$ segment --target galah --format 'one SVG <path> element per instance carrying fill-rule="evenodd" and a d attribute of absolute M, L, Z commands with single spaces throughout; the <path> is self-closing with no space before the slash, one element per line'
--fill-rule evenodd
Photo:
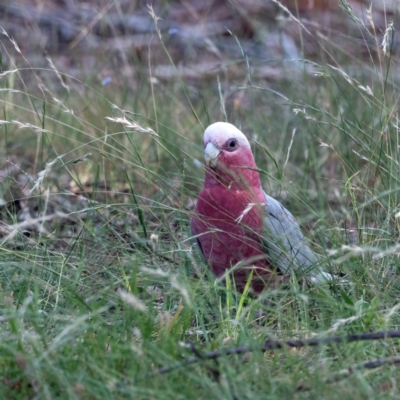
<path fill-rule="evenodd" d="M 305 239 L 294 217 L 280 202 L 266 194 L 261 186 L 260 177 L 248 139 L 239 129 L 229 123 L 218 122 L 211 125 L 205 130 L 203 139 L 205 168 L 205 176 L 204 185 L 198 197 L 191 222 L 191 229 L 200 249 L 215 275 L 221 277 L 230 274 L 239 290 L 244 288 L 252 270 L 251 285 L 254 291 L 260 292 L 266 287 L 275 286 L 281 279 L 278 275 L 289 276 L 294 271 L 299 278 L 304 278 L 314 282 L 326 282 L 333 278 L 318 266 L 318 259 L 313 252 L 305 243 Z"/>

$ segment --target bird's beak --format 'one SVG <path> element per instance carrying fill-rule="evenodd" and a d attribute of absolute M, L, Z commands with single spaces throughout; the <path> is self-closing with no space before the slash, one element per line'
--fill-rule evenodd
<path fill-rule="evenodd" d="M 213 143 L 209 142 L 206 146 L 204 150 L 204 154 L 205 164 L 210 167 L 215 168 L 216 166 L 218 157 L 221 153 L 221 152 Z"/>

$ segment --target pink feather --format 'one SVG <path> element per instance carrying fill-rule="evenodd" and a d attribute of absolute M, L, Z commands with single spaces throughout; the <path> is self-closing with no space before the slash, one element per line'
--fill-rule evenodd
<path fill-rule="evenodd" d="M 259 175 L 251 149 L 245 136 L 232 125 L 225 123 L 217 123 L 210 126 L 206 131 L 204 137 L 204 149 L 210 143 L 220 152 L 215 161 L 215 166 L 206 165 L 204 186 L 199 195 L 192 220 L 192 232 L 196 237 L 202 251 L 212 270 L 218 277 L 222 276 L 237 265 L 233 274 L 237 288 L 242 290 L 246 283 L 251 270 L 253 270 L 252 288 L 256 291 L 262 291 L 264 287 L 273 284 L 276 279 L 276 271 L 271 267 L 261 241 L 264 227 L 263 218 L 265 203 L 265 195 L 261 187 Z M 236 143 L 236 148 L 231 148 L 230 140 Z"/>

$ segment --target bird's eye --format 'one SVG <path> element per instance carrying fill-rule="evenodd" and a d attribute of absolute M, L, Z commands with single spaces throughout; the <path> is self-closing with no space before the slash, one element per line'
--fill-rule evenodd
<path fill-rule="evenodd" d="M 228 151 L 232 151 L 236 149 L 237 145 L 237 140 L 234 138 L 230 139 L 229 138 L 226 142 L 225 147 Z"/>

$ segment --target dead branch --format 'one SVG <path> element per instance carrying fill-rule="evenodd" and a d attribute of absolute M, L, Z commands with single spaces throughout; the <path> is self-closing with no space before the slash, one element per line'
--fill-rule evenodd
<path fill-rule="evenodd" d="M 385 331 L 372 332 L 356 334 L 352 334 L 344 336 L 318 337 L 302 340 L 292 340 L 282 341 L 268 340 L 260 345 L 246 345 L 206 352 L 202 353 L 198 350 L 195 352 L 193 351 L 194 345 L 189 345 L 195 355 L 184 359 L 170 366 L 160 368 L 154 371 L 152 375 L 168 373 L 176 369 L 197 363 L 204 360 L 215 360 L 222 357 L 232 355 L 239 355 L 251 352 L 264 352 L 268 350 L 273 350 L 289 348 L 316 347 L 331 344 L 347 343 L 365 341 L 379 340 L 393 338 L 400 338 L 400 330 L 389 330 Z M 201 354 L 201 357 L 197 356 Z"/>
<path fill-rule="evenodd" d="M 354 365 L 344 369 L 324 380 L 324 384 L 335 383 L 339 381 L 347 378 L 359 371 L 366 369 L 375 369 L 387 365 L 397 366 L 400 365 L 400 356 L 393 356 L 391 357 L 381 358 L 377 358 L 372 360 L 368 360 Z M 310 390 L 310 387 L 306 386 L 302 383 L 296 387 L 296 391 L 306 391 Z"/>

